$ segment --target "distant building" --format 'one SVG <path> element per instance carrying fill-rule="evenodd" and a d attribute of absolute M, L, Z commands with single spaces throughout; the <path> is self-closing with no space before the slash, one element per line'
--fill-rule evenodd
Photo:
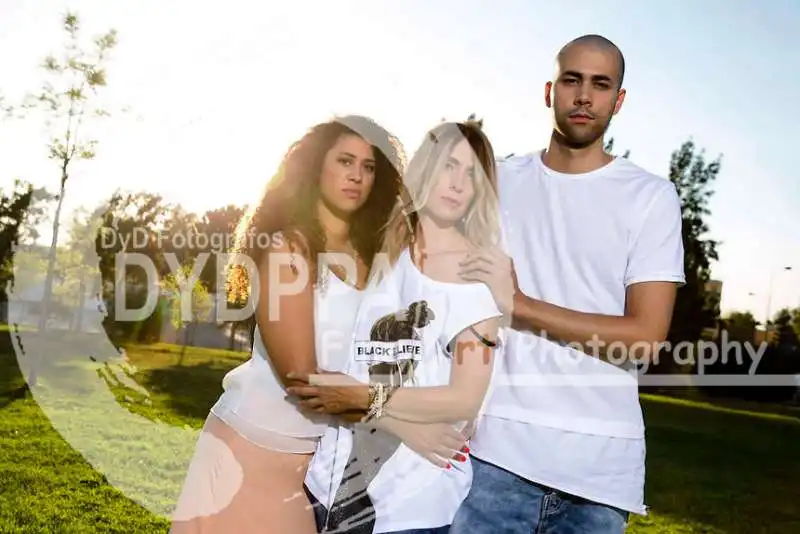
<path fill-rule="evenodd" d="M 718 299 L 721 299 L 722 292 L 723 282 L 719 280 L 714 280 L 712 279 L 707 282 L 705 286 L 705 290 L 707 294 L 710 294 L 714 296 Z"/>

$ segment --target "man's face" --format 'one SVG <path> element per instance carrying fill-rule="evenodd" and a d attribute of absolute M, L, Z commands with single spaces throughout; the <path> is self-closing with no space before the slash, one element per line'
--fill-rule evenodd
<path fill-rule="evenodd" d="M 545 98 L 547 106 L 553 109 L 555 128 L 570 147 L 579 148 L 588 146 L 602 138 L 610 123 L 612 117 L 620 110 L 626 92 L 619 89 L 620 64 L 617 56 L 610 50 L 589 45 L 573 45 L 563 53 L 557 65 L 555 82 L 547 82 Z"/>

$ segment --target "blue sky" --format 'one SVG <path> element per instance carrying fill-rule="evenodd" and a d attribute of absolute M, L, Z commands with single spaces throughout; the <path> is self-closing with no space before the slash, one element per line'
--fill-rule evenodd
<path fill-rule="evenodd" d="M 554 55 L 565 42 L 584 33 L 601 33 L 616 42 L 626 56 L 628 98 L 611 129 L 619 152 L 629 148 L 634 162 L 665 176 L 671 152 L 691 136 L 712 158 L 723 153 L 723 163 L 712 204 L 711 235 L 723 241 L 713 275 L 724 281 L 723 309 L 752 309 L 760 320 L 766 312 L 770 273 L 775 273 L 772 308 L 800 304 L 800 183 L 793 160 L 800 136 L 792 119 L 798 86 L 800 3 L 789 0 L 762 2 L 705 0 L 701 2 L 581 1 L 461 1 L 283 2 L 268 7 L 244 0 L 221 3 L 160 2 L 40 1 L 5 0 L 0 7 L 0 64 L 3 70 L 0 91 L 13 99 L 39 84 L 38 61 L 58 45 L 58 14 L 70 5 L 81 13 L 90 34 L 116 26 L 121 37 L 109 73 L 109 88 L 104 97 L 113 106 L 131 105 L 133 112 L 97 125 L 99 158 L 75 168 L 66 208 L 97 205 L 117 187 L 155 190 L 190 209 L 203 210 L 229 203 L 248 203 L 269 176 L 287 145 L 313 123 L 336 113 L 354 112 L 370 115 L 398 135 L 411 153 L 426 129 L 442 118 L 463 118 L 472 111 L 482 116 L 498 153 L 521 152 L 543 147 L 550 133 L 550 118 L 542 100 L 543 86 L 552 73 Z M 43 155 L 43 128 L 32 118 L 0 125 L 0 184 L 7 184 L 16 176 L 55 188 L 59 174 Z"/>

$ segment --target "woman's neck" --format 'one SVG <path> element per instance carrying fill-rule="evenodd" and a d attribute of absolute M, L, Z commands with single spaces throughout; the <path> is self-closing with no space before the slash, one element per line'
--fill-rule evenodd
<path fill-rule="evenodd" d="M 419 220 L 420 231 L 423 238 L 420 243 L 428 254 L 458 250 L 464 248 L 466 241 L 465 237 L 455 224 L 450 223 L 444 224 L 422 213 Z"/>
<path fill-rule="evenodd" d="M 321 201 L 318 203 L 318 218 L 325 234 L 327 248 L 337 250 L 349 247 L 350 241 L 350 222 L 348 218 L 339 215 L 335 213 Z"/>

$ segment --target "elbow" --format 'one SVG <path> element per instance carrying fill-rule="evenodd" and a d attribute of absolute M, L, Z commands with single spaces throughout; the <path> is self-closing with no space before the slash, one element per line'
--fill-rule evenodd
<path fill-rule="evenodd" d="M 634 363 L 649 365 L 653 360 L 658 361 L 658 355 L 661 350 L 668 346 L 667 337 L 667 332 L 661 331 L 648 330 L 640 333 L 636 340 L 629 345 L 629 360 Z"/>
<path fill-rule="evenodd" d="M 474 419 L 478 416 L 482 403 L 483 398 L 476 398 L 474 392 L 470 395 L 457 395 L 456 401 L 454 404 L 452 414 L 451 423 L 456 423 L 466 421 L 470 421 Z"/>
<path fill-rule="evenodd" d="M 312 375 L 316 373 L 316 368 L 312 366 L 294 365 L 273 365 L 278 379 L 284 389 L 291 387 L 308 385 L 305 381 L 295 377 L 304 377 Z"/>

